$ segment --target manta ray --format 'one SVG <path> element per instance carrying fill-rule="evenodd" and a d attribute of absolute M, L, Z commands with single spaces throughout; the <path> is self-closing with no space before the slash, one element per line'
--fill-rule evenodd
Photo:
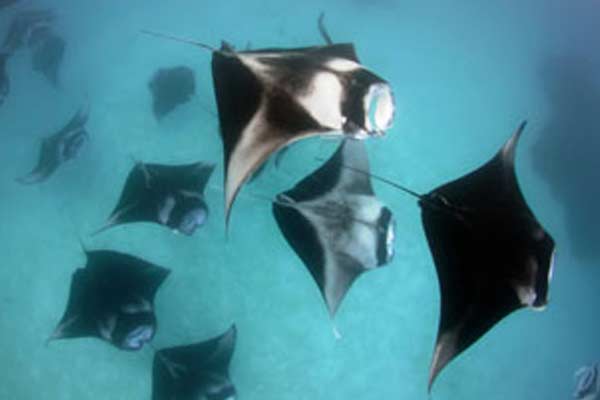
<path fill-rule="evenodd" d="M 228 223 L 232 205 L 240 189 L 267 160 L 274 153 L 301 139 L 324 135 L 336 135 L 358 139 L 382 136 L 391 126 L 394 115 L 394 101 L 390 84 L 360 63 L 353 44 L 349 43 L 333 44 L 329 35 L 323 35 L 327 44 L 297 48 L 271 48 L 237 51 L 224 41 L 219 50 L 205 44 L 149 31 L 143 31 L 149 34 L 185 42 L 212 51 L 211 67 L 225 161 L 225 216 Z M 324 32 L 323 21 L 320 17 L 319 29 Z"/>

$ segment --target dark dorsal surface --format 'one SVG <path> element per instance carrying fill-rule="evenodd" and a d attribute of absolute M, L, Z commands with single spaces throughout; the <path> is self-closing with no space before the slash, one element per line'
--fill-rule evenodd
<path fill-rule="evenodd" d="M 364 272 L 389 263 L 393 257 L 394 221 L 390 210 L 381 203 L 374 195 L 369 176 L 346 168 L 351 167 L 368 173 L 369 167 L 364 143 L 354 140 L 345 140 L 333 156 L 321 167 L 298 183 L 294 188 L 279 195 L 273 206 L 273 212 L 279 227 L 285 238 L 304 263 L 318 286 L 327 305 L 330 315 L 334 316 L 343 298 L 356 278 Z"/>
<path fill-rule="evenodd" d="M 436 346 L 431 369 L 430 386 L 445 365 L 475 342 L 497 323 L 512 312 L 522 307 L 540 308 L 546 305 L 554 250 L 554 241 L 538 222 L 528 206 L 518 186 L 514 165 L 516 146 L 525 124 L 523 124 L 492 160 L 474 171 L 456 180 L 436 188 L 420 201 L 423 225 L 436 268 L 441 292 L 441 313 Z"/>
<path fill-rule="evenodd" d="M 231 400 L 235 398 L 236 391 L 229 375 L 229 367 L 235 347 L 237 331 L 234 325 L 226 332 L 220 336 L 206 341 L 190 345 L 167 348 L 158 351 L 155 355 L 153 365 L 153 379 L 152 400 L 168 400 L 172 399 L 183 400 L 209 399 L 214 400 Z"/>
<path fill-rule="evenodd" d="M 99 338 L 123 350 L 138 350 L 153 338 L 156 330 L 156 317 L 154 313 L 154 300 L 157 290 L 169 274 L 169 270 L 133 256 L 109 250 L 86 251 L 87 264 L 73 273 L 69 297 L 66 310 L 50 340 L 61 339 L 91 337 Z"/>
<path fill-rule="evenodd" d="M 37 163 L 33 170 L 26 176 L 17 179 L 18 182 L 25 184 L 31 184 L 43 182 L 47 179 L 65 162 L 73 159 L 77 157 L 83 146 L 89 139 L 89 135 L 85 127 L 89 116 L 89 104 L 86 104 L 77 112 L 61 130 L 49 136 L 45 137 L 42 141 Z"/>
<path fill-rule="evenodd" d="M 158 121 L 171 112 L 178 106 L 187 103 L 195 93 L 196 89 L 194 71 L 188 67 L 184 66 L 176 66 L 178 67 L 160 69 L 156 71 L 149 83 L 149 87 L 153 97 L 153 112 Z"/>
<path fill-rule="evenodd" d="M 139 222 L 151 222 L 165 226 L 179 233 L 189 235 L 193 234 L 198 227 L 204 224 L 208 216 L 208 207 L 204 199 L 204 191 L 207 183 L 214 170 L 215 165 L 201 162 L 181 165 L 164 165 L 138 162 L 131 170 L 124 185 L 120 198 L 112 212 L 104 229 L 121 224 Z"/>
<path fill-rule="evenodd" d="M 359 62 L 353 44 L 334 44 L 290 49 L 273 48 L 235 52 L 229 45 L 213 53 L 212 68 L 214 87 L 219 116 L 220 130 L 224 148 L 226 198 L 225 202 L 227 220 L 234 200 L 241 187 L 273 153 L 301 139 L 322 134 L 339 134 L 361 139 L 382 135 L 389 127 L 393 118 L 393 100 L 390 87 L 384 80 L 363 67 Z"/>

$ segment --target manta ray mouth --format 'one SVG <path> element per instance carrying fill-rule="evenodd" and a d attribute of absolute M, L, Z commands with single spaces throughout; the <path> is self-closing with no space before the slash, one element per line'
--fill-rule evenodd
<path fill-rule="evenodd" d="M 393 94 L 390 86 L 386 83 L 375 83 L 370 86 L 364 98 L 364 105 L 366 120 L 366 127 L 368 135 L 375 135 L 382 136 L 392 125 L 395 113 L 395 104 Z"/>
<path fill-rule="evenodd" d="M 392 213 L 387 207 L 383 207 L 376 225 L 377 225 L 379 233 L 378 235 L 377 262 L 378 266 L 382 266 L 391 262 L 394 257 L 395 253 L 394 247 L 396 223 Z"/>
<path fill-rule="evenodd" d="M 127 349 L 134 350 L 138 350 L 142 348 L 144 344 L 150 342 L 154 335 L 154 327 L 150 325 L 143 325 L 138 327 L 128 334 L 124 340 L 122 347 Z"/>
<path fill-rule="evenodd" d="M 552 282 L 554 273 L 555 262 L 556 258 L 556 251 L 553 251 L 551 256 L 549 265 L 548 276 L 547 280 L 549 286 L 551 282 Z"/>
<path fill-rule="evenodd" d="M 386 244 L 387 262 L 391 262 L 394 256 L 395 252 L 394 248 L 395 236 L 395 232 L 396 228 L 395 219 L 392 217 L 390 220 L 388 227 L 386 238 Z"/>

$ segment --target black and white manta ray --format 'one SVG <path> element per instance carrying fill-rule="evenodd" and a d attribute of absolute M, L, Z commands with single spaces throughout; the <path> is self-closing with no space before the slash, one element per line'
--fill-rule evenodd
<path fill-rule="evenodd" d="M 327 45 L 291 49 L 273 48 L 254 50 L 236 51 L 224 42 L 219 50 L 197 42 L 185 41 L 212 51 L 212 71 L 221 135 L 224 146 L 225 176 L 225 200 L 226 220 L 228 222 L 232 205 L 241 187 L 273 153 L 301 139 L 319 135 L 343 135 L 357 139 L 380 136 L 391 126 L 394 114 L 394 102 L 391 88 L 387 82 L 360 64 L 352 43 L 334 44 L 326 36 Z"/>
<path fill-rule="evenodd" d="M 237 332 L 234 324 L 227 332 L 220 336 L 207 341 L 185 346 L 162 349 L 155 354 L 153 365 L 153 381 L 152 400 L 169 400 L 173 399 L 184 400 L 200 399 L 213 400 L 235 400 L 236 390 L 229 376 L 229 366 L 234 351 Z"/>
<path fill-rule="evenodd" d="M 154 337 L 157 324 L 154 312 L 154 297 L 159 287 L 171 271 L 130 255 L 106 250 L 86 251 L 87 261 L 86 266 L 75 271 L 72 277 L 69 299 L 65 312 L 50 340 L 87 337 L 95 337 L 106 341 L 123 350 L 139 350 Z"/>
<path fill-rule="evenodd" d="M 214 164 L 208 164 L 201 162 L 184 165 L 172 166 L 137 162 L 129 174 L 118 202 L 111 214 L 106 225 L 102 228 L 98 232 L 120 224 L 139 222 L 153 222 L 167 227 L 178 233 L 192 235 L 198 227 L 204 224 L 208 216 L 208 207 L 204 199 L 204 189 L 215 167 Z"/>
<path fill-rule="evenodd" d="M 422 214 L 422 222 L 436 268 L 441 292 L 441 314 L 430 374 L 429 389 L 440 372 L 447 364 L 479 339 L 497 323 L 511 313 L 523 307 L 539 309 L 546 305 L 553 264 L 555 242 L 537 220 L 527 204 L 519 188 L 514 166 L 517 143 L 525 127 L 525 121 L 494 158 L 473 172 L 437 188 L 423 196 L 382 178 L 376 177 L 418 198 Z"/>
<path fill-rule="evenodd" d="M 367 153 L 363 142 L 355 140 L 344 140 L 334 155 L 322 166 L 297 184 L 294 188 L 279 195 L 273 205 L 273 213 L 280 229 L 288 242 L 305 264 L 318 286 L 327 305 L 330 315 L 334 316 L 343 298 L 356 278 L 364 272 L 377 268 L 390 262 L 394 253 L 394 221 L 391 211 L 376 198 L 368 175 L 359 173 L 343 167 L 347 166 L 363 171 L 369 171 Z"/>
<path fill-rule="evenodd" d="M 79 153 L 83 145 L 88 140 L 89 135 L 85 127 L 89 114 L 89 104 L 85 104 L 72 118 L 65 127 L 54 134 L 43 139 L 41 148 L 36 166 L 31 173 L 24 177 L 16 179 L 19 183 L 30 184 L 42 182 L 55 172 L 60 165 L 67 161 L 74 159 Z"/>

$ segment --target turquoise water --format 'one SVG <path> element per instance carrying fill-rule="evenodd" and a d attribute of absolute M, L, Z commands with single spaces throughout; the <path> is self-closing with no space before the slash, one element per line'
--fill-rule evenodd
<path fill-rule="evenodd" d="M 335 41 L 353 41 L 364 64 L 392 83 L 397 103 L 396 123 L 385 138 L 367 142 L 373 171 L 423 192 L 472 170 L 493 155 L 523 118 L 531 121 L 518 152 L 517 173 L 528 203 L 559 245 L 549 307 L 542 313 L 523 310 L 508 317 L 443 371 L 432 390 L 433 399 L 563 399 L 571 397 L 575 369 L 600 357 L 600 325 L 598 316 L 600 273 L 596 260 L 575 257 L 572 233 L 565 228 L 565 207 L 551 191 L 551 179 L 535 170 L 533 151 L 554 111 L 539 84 L 540 71 L 548 57 L 576 52 L 598 62 L 597 1 L 375 1 L 368 5 L 356 0 L 284 2 L 270 1 L 120 1 L 59 0 L 35 3 L 55 7 L 60 16 L 57 26 L 68 46 L 61 72 L 62 87 L 57 91 L 30 68 L 29 51 L 20 51 L 8 63 L 12 92 L 0 110 L 0 250 L 0 399 L 150 399 L 152 350 L 121 352 L 94 338 L 45 343 L 65 309 L 71 273 L 86 262 L 78 240 L 91 249 L 106 248 L 135 254 L 174 271 L 155 297 L 160 327 L 153 344 L 158 348 L 209 339 L 236 323 L 240 334 L 230 372 L 241 399 L 427 399 L 428 371 L 437 329 L 439 298 L 437 279 L 414 201 L 391 188 L 376 183 L 377 194 L 395 213 L 398 227 L 395 259 L 390 265 L 361 277 L 347 295 L 334 321 L 343 337 L 337 341 L 320 294 L 303 265 L 281 236 L 271 215 L 270 204 L 257 196 L 271 196 L 287 188 L 320 164 L 315 158 L 328 156 L 337 142 L 316 139 L 300 143 L 287 153 L 280 169 L 269 168 L 236 202 L 228 236 L 224 232 L 221 147 L 216 118 L 206 109 L 215 111 L 209 54 L 189 46 L 139 35 L 139 30 L 146 28 L 191 37 L 217 46 L 222 38 L 241 47 L 301 46 L 322 43 L 315 24 L 320 10 L 326 12 L 329 31 Z M 119 227 L 94 237 L 89 234 L 101 225 L 115 204 L 132 158 L 170 164 L 205 160 L 219 163 L 207 194 L 211 214 L 208 223 L 192 237 L 177 236 L 156 225 L 140 224 Z M 36 186 L 19 186 L 13 179 L 28 172 L 37 159 L 39 139 L 61 127 L 87 96 L 93 108 L 88 127 L 92 138 L 78 159 L 64 165 L 48 181 Z M 157 68 L 186 64 L 196 71 L 197 96 L 159 123 L 153 118 L 147 82 Z M 6 29 L 14 10 L 0 10 L 0 35 Z"/>

